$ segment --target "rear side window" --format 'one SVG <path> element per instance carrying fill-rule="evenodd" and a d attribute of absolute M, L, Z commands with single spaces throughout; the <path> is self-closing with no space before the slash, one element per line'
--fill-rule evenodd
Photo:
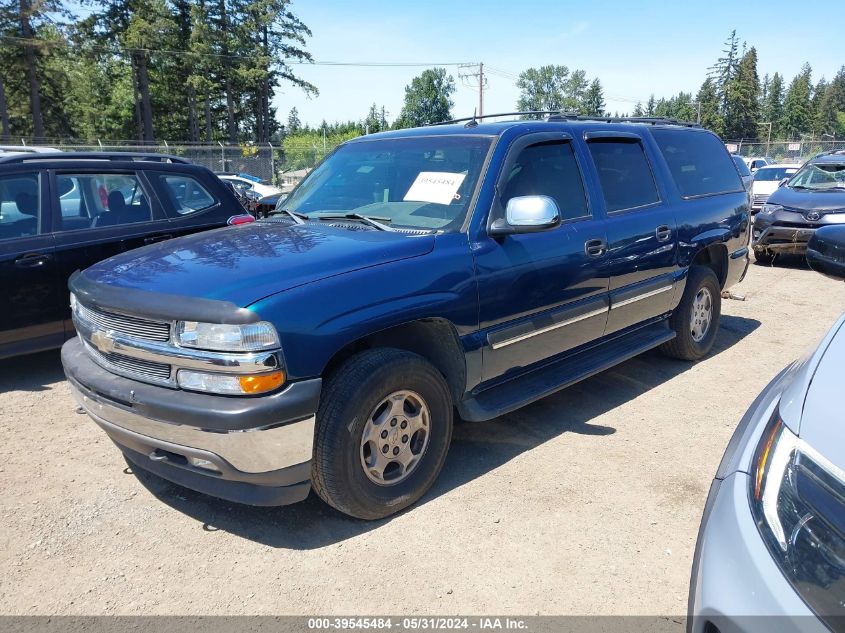
<path fill-rule="evenodd" d="M 108 227 L 147 222 L 153 220 L 149 200 L 135 173 L 99 173 L 59 173 L 56 177 L 57 192 L 61 211 L 61 222 L 56 231 L 72 231 Z"/>
<path fill-rule="evenodd" d="M 506 205 L 508 200 L 514 197 L 532 195 L 544 195 L 553 198 L 557 204 L 563 221 L 589 216 L 585 192 L 580 171 L 570 142 L 554 142 L 531 145 L 521 150 L 505 183 L 501 201 Z"/>
<path fill-rule="evenodd" d="M 166 190 L 176 212 L 180 215 L 185 215 L 207 209 L 215 205 L 219 201 L 211 195 L 198 180 L 190 176 L 180 175 L 163 175 L 159 175 L 160 181 Z"/>
<path fill-rule="evenodd" d="M 592 139 L 588 144 L 599 177 L 608 213 L 650 205 L 659 202 L 659 196 L 651 169 L 641 144 L 635 140 L 610 139 Z"/>
<path fill-rule="evenodd" d="M 40 196 L 39 177 L 34 174 L 17 174 L 8 176 L 0 176 L 0 240 L 33 236 L 40 233 L 41 200 Z"/>
<path fill-rule="evenodd" d="M 743 187 L 738 172 L 724 146 L 716 136 L 710 133 L 668 129 L 654 129 L 652 133 L 683 198 L 730 192 L 742 191 Z"/>

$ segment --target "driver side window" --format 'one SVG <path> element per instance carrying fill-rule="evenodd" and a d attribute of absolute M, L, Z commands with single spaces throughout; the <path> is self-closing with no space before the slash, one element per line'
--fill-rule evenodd
<path fill-rule="evenodd" d="M 557 204 L 562 222 L 590 216 L 581 173 L 570 142 L 552 141 L 531 145 L 521 150 L 515 161 L 502 191 L 501 200 L 504 207 L 512 197 L 535 195 L 550 196 Z"/>

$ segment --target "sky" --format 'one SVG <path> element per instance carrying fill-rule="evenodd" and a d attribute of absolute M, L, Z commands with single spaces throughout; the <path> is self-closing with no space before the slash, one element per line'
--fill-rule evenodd
<path fill-rule="evenodd" d="M 297 107 L 301 121 L 316 126 L 324 119 L 331 122 L 364 119 L 372 102 L 386 107 L 391 122 L 400 114 L 406 85 L 426 68 L 436 65 L 483 62 L 490 71 L 484 97 L 484 113 L 514 111 L 518 95 L 514 77 L 527 68 L 555 64 L 585 70 L 589 79 L 600 78 L 609 112 L 632 112 L 637 101 L 645 102 L 651 94 L 668 97 L 680 91 L 696 93 L 734 28 L 741 41 L 757 48 L 759 77 L 779 71 L 790 81 L 806 60 L 812 66 L 814 83 L 823 75 L 829 80 L 845 62 L 845 41 L 840 31 L 818 20 L 799 25 L 789 17 L 797 14 L 794 3 L 781 0 L 711 1 L 698 2 L 630 1 L 573 2 L 566 0 L 427 0 L 422 2 L 406 0 L 294 0 L 292 10 L 313 31 L 306 47 L 317 62 L 407 63 L 421 66 L 377 67 L 297 65 L 293 71 L 319 88 L 320 96 L 310 98 L 292 84 L 281 85 L 273 102 L 283 123 L 292 107 Z M 478 103 L 478 89 L 459 79 L 456 65 L 446 66 L 456 82 L 454 117 L 471 116 Z M 821 16 L 834 4 L 819 3 Z"/>

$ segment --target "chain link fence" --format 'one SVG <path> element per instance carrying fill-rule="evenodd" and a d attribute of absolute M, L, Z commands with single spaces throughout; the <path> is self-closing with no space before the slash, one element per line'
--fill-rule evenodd
<path fill-rule="evenodd" d="M 845 150 L 845 140 L 821 140 L 808 138 L 798 141 L 781 141 L 759 142 L 729 141 L 725 144 L 729 151 L 745 157 L 772 157 L 778 162 L 803 162 L 822 152 L 841 150 Z"/>
<path fill-rule="evenodd" d="M 48 146 L 63 151 L 86 152 L 121 152 L 160 153 L 178 156 L 207 167 L 213 171 L 240 174 L 247 174 L 278 185 L 293 185 L 330 152 L 337 145 L 324 142 L 315 144 L 286 141 L 282 144 L 255 145 L 251 144 L 237 145 L 207 145 L 162 143 L 153 145 L 122 143 L 75 144 L 59 141 Z"/>

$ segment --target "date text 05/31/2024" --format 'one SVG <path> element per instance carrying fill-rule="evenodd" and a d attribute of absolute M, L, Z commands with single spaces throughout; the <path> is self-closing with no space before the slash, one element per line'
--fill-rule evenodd
<path fill-rule="evenodd" d="M 516 618 L 482 617 L 469 618 L 461 617 L 409 617 L 398 619 L 386 617 L 362 617 L 336 618 L 309 618 L 307 626 L 311 631 L 330 630 L 388 630 L 392 629 L 403 630 L 520 630 L 527 629 L 527 624 L 524 620 Z"/>

